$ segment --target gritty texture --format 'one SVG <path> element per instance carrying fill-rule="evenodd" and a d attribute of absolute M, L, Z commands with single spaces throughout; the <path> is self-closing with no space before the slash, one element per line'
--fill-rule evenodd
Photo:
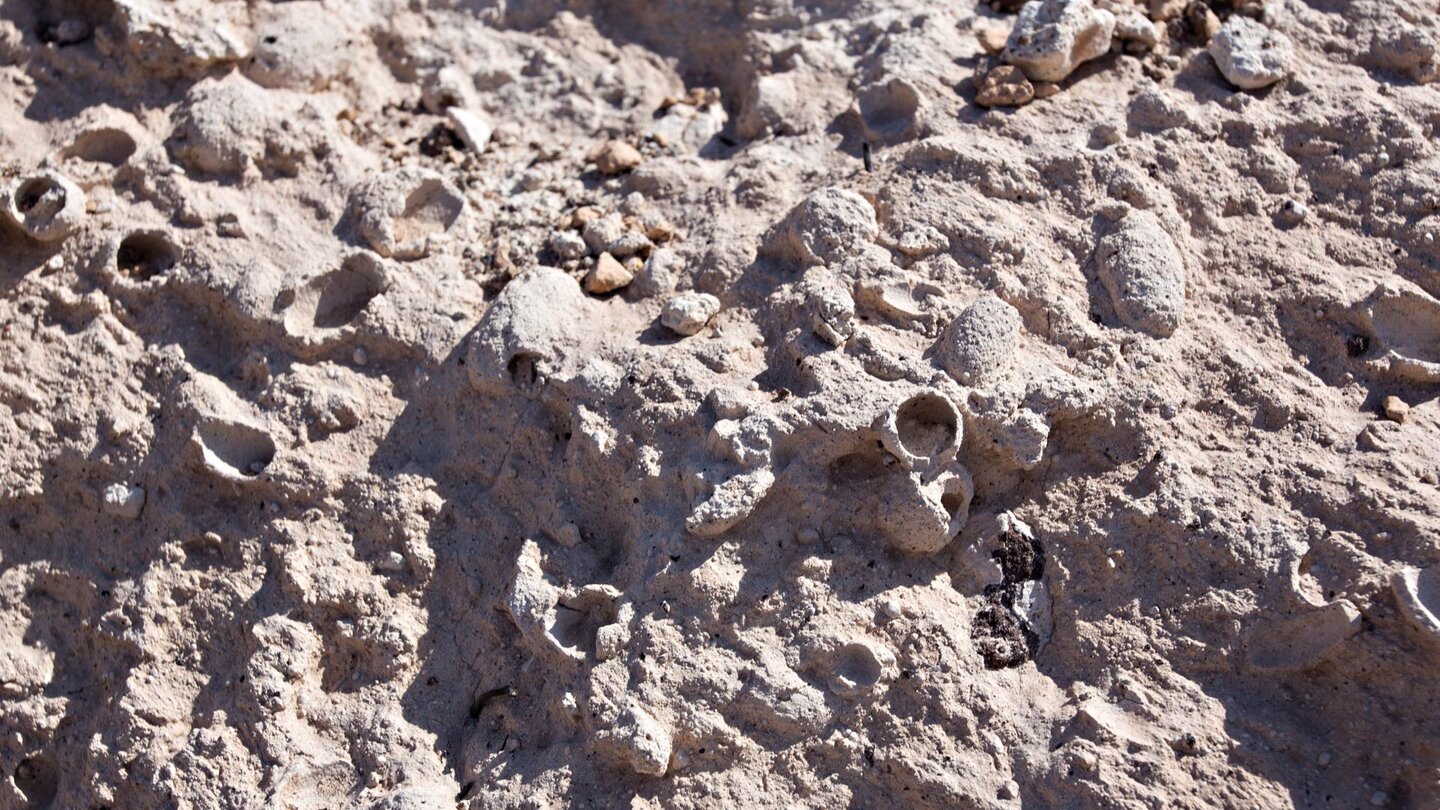
<path fill-rule="evenodd" d="M 1290 64 L 1294 57 L 1294 49 L 1290 40 L 1284 33 L 1272 31 L 1262 24 L 1237 14 L 1228 20 L 1210 40 L 1209 51 L 1221 73 L 1233 84 L 1240 88 L 1250 90 L 1263 88 L 1281 80 L 1290 72 Z"/>
<path fill-rule="evenodd" d="M 0 810 L 582 808 L 1431 808 L 1440 806 L 1440 298 L 1440 162 L 1435 3 L 1418 0 L 991 0 L 291 0 L 0 0 L 0 627 Z M 1257 91 L 1236 88 L 1209 52 L 1212 33 L 1254 25 L 1291 42 L 1286 78 Z M 1035 95 L 1020 107 L 977 104 L 984 77 L 1025 73 Z"/>
<path fill-rule="evenodd" d="M 1175 332 L 1183 320 L 1186 291 L 1186 276 L 1184 262 L 1173 241 L 1153 212 L 1142 210 L 1130 210 L 1098 243 L 1096 254 L 1099 277 L 1107 290 L 1120 321 L 1126 325 L 1156 337 L 1167 337 Z"/>

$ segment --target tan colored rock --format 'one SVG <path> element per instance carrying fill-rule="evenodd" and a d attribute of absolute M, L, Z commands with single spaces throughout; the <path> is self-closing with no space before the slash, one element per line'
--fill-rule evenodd
<path fill-rule="evenodd" d="M 600 253 L 595 265 L 584 278 L 584 287 L 587 292 L 598 295 L 615 291 L 629 285 L 634 278 L 634 274 L 610 253 Z"/>
<path fill-rule="evenodd" d="M 591 156 L 599 173 L 606 175 L 617 175 L 633 170 L 644 160 L 638 149 L 626 142 L 619 140 L 609 140 L 600 146 Z"/>
<path fill-rule="evenodd" d="M 1208 43 L 1221 28 L 1221 22 L 1209 5 L 1201 0 L 1194 0 L 1186 7 L 1184 13 L 1186 21 L 1196 40 L 1203 43 Z"/>
<path fill-rule="evenodd" d="M 999 28 L 986 26 L 975 29 L 975 35 L 978 42 L 985 53 L 992 55 L 997 54 L 1004 49 L 1005 43 L 1008 37 L 1008 32 Z"/>
<path fill-rule="evenodd" d="M 1008 106 L 1021 106 L 1032 100 L 1035 95 L 1034 87 L 1019 68 L 1007 64 L 989 71 L 982 80 L 975 102 L 985 107 Z"/>
<path fill-rule="evenodd" d="M 1394 395 L 1389 395 L 1383 399 L 1381 408 L 1383 413 L 1386 418 L 1394 422 L 1403 424 L 1408 417 L 1410 411 L 1410 407 L 1405 401 Z"/>

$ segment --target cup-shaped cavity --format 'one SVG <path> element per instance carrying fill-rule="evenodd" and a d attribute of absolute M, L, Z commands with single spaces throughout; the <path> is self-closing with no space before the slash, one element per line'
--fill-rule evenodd
<path fill-rule="evenodd" d="M 854 697 L 872 691 L 890 676 L 890 671 L 895 665 L 895 655 L 881 645 L 866 641 L 844 644 L 831 657 L 829 667 L 829 687 L 832 692 L 843 697 Z"/>
<path fill-rule="evenodd" d="M 1421 569 L 1409 568 L 1396 573 L 1392 580 L 1392 589 L 1405 617 L 1435 643 L 1440 645 L 1440 565 Z"/>
<path fill-rule="evenodd" d="M 923 472 L 933 471 L 953 460 L 960 447 L 963 434 L 963 421 L 959 412 L 951 400 L 938 390 L 924 389 L 914 394 L 894 403 L 879 416 L 877 427 L 883 446 L 908 469 Z"/>
<path fill-rule="evenodd" d="M 616 622 L 619 612 L 620 592 L 613 587 L 602 585 L 590 585 L 582 588 L 573 596 L 561 599 L 551 615 L 547 635 L 560 651 L 572 658 L 582 660 L 595 649 L 597 632 L 602 627 Z"/>
<path fill-rule="evenodd" d="M 62 151 L 61 156 L 66 159 L 72 159 L 115 167 L 121 166 L 128 162 L 138 149 L 138 145 L 134 137 L 122 129 L 114 127 L 96 127 L 80 133 L 71 144 Z"/>
<path fill-rule="evenodd" d="M 134 232 L 122 239 L 115 250 L 115 267 L 120 276 L 137 281 L 146 281 L 166 273 L 179 262 L 181 254 L 179 247 L 162 231 L 149 230 Z"/>
<path fill-rule="evenodd" d="M 270 465 L 276 454 L 276 443 L 265 431 L 245 423 L 217 418 L 204 419 L 197 425 L 192 440 L 199 450 L 204 468 L 221 477 L 236 481 L 248 481 L 256 479 Z"/>
<path fill-rule="evenodd" d="M 971 477 L 965 469 L 957 466 L 928 478 L 916 473 L 890 477 L 879 495 L 882 508 L 876 527 L 885 537 L 887 545 L 894 550 L 915 554 L 930 554 L 940 551 L 952 541 L 967 521 L 974 490 Z"/>
<path fill-rule="evenodd" d="M 406 168 L 379 175 L 357 189 L 353 202 L 360 232 L 372 248 L 382 256 L 405 260 L 419 259 L 429 254 L 436 242 L 444 237 L 464 213 L 467 203 L 462 193 L 436 172 L 423 169 Z"/>
<path fill-rule="evenodd" d="M 910 82 L 897 78 L 868 85 L 860 90 L 858 100 L 859 111 L 869 137 L 880 142 L 892 142 L 914 138 L 921 127 L 923 99 L 919 91 Z"/>
<path fill-rule="evenodd" d="M 1391 376 L 1415 382 L 1431 383 L 1440 381 L 1440 302 L 1418 290 L 1389 285 L 1384 285 L 1373 293 L 1367 302 L 1364 313 L 1372 336 L 1372 351 L 1377 354 L 1380 367 Z"/>
<path fill-rule="evenodd" d="M 51 242 L 61 240 L 74 230 L 85 217 L 86 195 L 76 184 L 59 172 L 45 170 L 18 178 L 7 187 L 4 193 L 2 210 L 8 219 L 36 241 Z"/>
<path fill-rule="evenodd" d="M 363 253 L 357 253 L 349 258 L 338 268 L 322 274 L 288 295 L 289 301 L 284 317 L 287 333 L 302 335 L 318 330 L 323 331 L 337 330 L 353 323 L 388 286 L 388 279 L 383 264 L 373 256 Z"/>

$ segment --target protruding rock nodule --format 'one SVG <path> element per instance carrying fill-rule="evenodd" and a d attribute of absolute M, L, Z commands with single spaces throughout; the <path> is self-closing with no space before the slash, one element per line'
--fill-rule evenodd
<path fill-rule="evenodd" d="M 1242 89 L 1250 90 L 1263 88 L 1279 81 L 1289 74 L 1295 48 L 1287 35 L 1271 30 L 1261 23 L 1235 13 L 1226 21 L 1209 43 L 1208 50 L 1220 71 L 1230 83 Z"/>
<path fill-rule="evenodd" d="M 565 367 L 577 353 L 579 325 L 590 304 L 575 279 L 558 269 L 540 266 L 513 279 L 492 304 L 472 336 L 467 365 L 470 381 L 477 389 L 494 392 L 529 388 Z"/>
<path fill-rule="evenodd" d="M 446 178 L 429 169 L 407 167 L 378 175 L 360 186 L 353 195 L 352 208 L 360 234 L 380 256 L 409 260 L 426 257 L 442 240 L 468 207 L 465 198 Z"/>
<path fill-rule="evenodd" d="M 813 191 L 786 217 L 780 235 L 793 257 L 807 264 L 832 264 L 853 255 L 875 240 L 879 233 L 875 210 L 871 203 L 857 193 L 846 189 L 829 187 Z"/>
<path fill-rule="evenodd" d="M 979 297 L 954 320 L 941 337 L 936 352 L 939 360 L 953 378 L 965 385 L 977 385 L 994 379 L 1005 371 L 1013 362 L 1019 339 L 1022 322 L 1018 310 L 993 294 L 987 293 Z"/>
<path fill-rule="evenodd" d="M 1168 337 L 1180 326 L 1185 308 L 1186 273 L 1183 260 L 1174 242 L 1152 212 L 1136 209 L 1129 212 L 1099 243 L 1096 254 L 1100 279 L 1110 295 L 1118 317 L 1125 325 L 1155 337 Z"/>

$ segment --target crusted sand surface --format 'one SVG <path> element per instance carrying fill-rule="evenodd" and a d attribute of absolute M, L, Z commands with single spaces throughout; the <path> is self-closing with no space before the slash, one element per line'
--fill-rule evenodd
<path fill-rule="evenodd" d="M 0 810 L 122 808 L 1205 808 L 1440 808 L 1440 92 L 1440 13 L 1429 0 L 1042 0 L 447 0 L 0 0 Z"/>

